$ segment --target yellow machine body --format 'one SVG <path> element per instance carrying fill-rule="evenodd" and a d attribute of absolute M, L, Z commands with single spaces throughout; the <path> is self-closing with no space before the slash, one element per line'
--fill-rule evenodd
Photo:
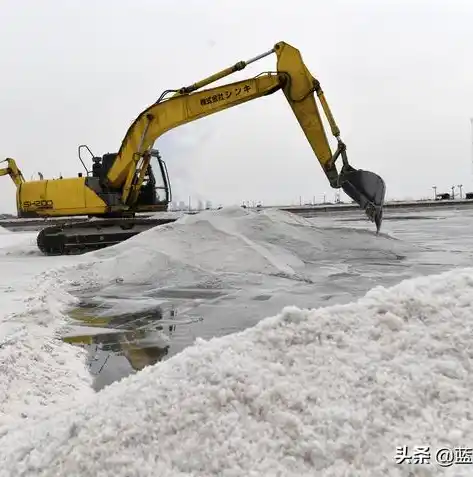
<path fill-rule="evenodd" d="M 107 205 L 93 190 L 86 186 L 86 177 L 54 179 L 24 182 L 18 186 L 16 192 L 18 215 L 20 217 L 45 217 L 102 215 L 106 213 L 108 208 Z"/>
<path fill-rule="evenodd" d="M 106 154 L 101 157 L 93 157 L 94 167 L 91 173 L 82 161 L 88 176 L 65 179 L 52 179 L 29 182 L 25 181 L 14 160 L 7 159 L 8 167 L 0 171 L 0 175 L 9 174 L 17 187 L 18 217 L 100 216 L 105 217 L 115 217 L 115 224 L 120 224 L 117 218 L 131 217 L 135 212 L 166 210 L 171 197 L 169 180 L 166 167 L 159 154 L 153 147 L 156 140 L 167 131 L 185 124 L 268 95 L 282 91 L 312 150 L 319 162 L 332 188 L 341 188 L 364 209 L 368 217 L 375 222 L 378 230 L 381 224 L 385 190 L 384 181 L 375 173 L 355 169 L 348 163 L 346 148 L 319 81 L 311 74 L 304 63 L 299 50 L 284 42 L 279 42 L 270 50 L 247 61 L 241 61 L 202 80 L 185 87 L 164 91 L 157 101 L 146 109 L 136 118 L 128 129 L 117 153 Z M 207 89 L 202 88 L 244 68 L 248 65 L 274 53 L 277 58 L 276 71 L 265 71 L 254 77 Z M 332 152 L 321 118 L 316 99 L 318 99 L 332 132 L 337 141 L 337 149 Z M 58 230 L 53 230 L 55 245 L 46 246 L 48 232 L 43 230 L 40 249 L 47 250 L 68 248 L 62 243 L 58 245 Z M 343 164 L 339 173 L 336 167 L 336 161 L 340 156 Z M 74 245 L 81 238 L 81 234 L 75 232 Z M 156 173 L 160 176 L 161 186 L 157 187 Z M 151 166 L 153 157 L 158 160 L 157 166 Z M 86 240 L 91 243 L 93 238 L 89 236 Z"/>

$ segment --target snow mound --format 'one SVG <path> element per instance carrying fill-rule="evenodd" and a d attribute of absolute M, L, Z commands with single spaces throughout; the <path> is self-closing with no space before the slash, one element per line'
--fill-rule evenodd
<path fill-rule="evenodd" d="M 2 294 L 2 312 L 0 312 L 0 435 L 2 425 L 18 423 L 18 419 L 23 420 L 37 418 L 41 413 L 55 412 L 64 405 L 70 405 L 77 396 L 84 396 L 92 392 L 92 378 L 85 366 L 85 351 L 64 342 L 56 334 L 66 323 L 63 311 L 74 302 L 74 298 L 62 289 L 63 282 L 55 270 L 37 275 L 19 291 L 16 283 L 8 287 L 0 287 Z"/>
<path fill-rule="evenodd" d="M 115 246 L 88 254 L 87 260 L 90 266 L 84 266 L 77 279 L 98 286 L 118 280 L 131 284 L 142 283 L 153 283 L 159 286 L 187 286 L 197 284 L 215 287 L 224 281 L 237 279 L 248 280 L 255 276 L 277 276 L 309 282 L 320 280 L 320 271 L 314 266 L 335 258 L 340 261 L 356 260 L 360 263 L 369 260 L 399 260 L 413 248 L 387 235 L 376 236 L 374 231 L 331 227 L 318 227 L 312 222 L 290 213 L 276 210 L 249 211 L 240 207 L 229 207 L 214 211 L 205 211 L 195 215 L 185 215 L 175 222 L 151 229 Z"/>
<path fill-rule="evenodd" d="M 0 226 L 0 235 L 4 234 L 8 234 L 13 233 L 7 229 L 3 228 L 5 227 Z"/>
<path fill-rule="evenodd" d="M 112 283 L 152 284 L 157 287 L 196 285 L 209 288 L 227 287 L 234 283 L 241 284 L 264 283 L 271 276 L 310 281 L 318 279 L 312 275 L 311 263 L 320 264 L 325 254 L 335 252 L 335 242 L 349 232 L 317 228 L 310 222 L 295 215 L 276 211 L 251 212 L 238 207 L 204 212 L 195 216 L 185 215 L 175 223 L 153 229 L 117 246 L 79 257 L 58 257 L 58 261 L 43 256 L 33 264 L 26 255 L 40 253 L 35 245 L 37 232 L 8 233 L 1 236 L 0 247 L 4 276 L 9 276 L 6 267 L 27 267 L 17 284 L 7 278 L 0 286 L 2 297 L 2 311 L 0 317 L 0 426 L 55 411 L 56 407 L 78 396 L 87 396 L 91 391 L 91 379 L 85 366 L 85 354 L 56 337 L 66 323 L 67 307 L 76 303 L 73 297 L 67 292 Z M 350 241 L 351 247 L 359 247 L 362 252 L 370 240 L 371 253 L 375 250 L 389 258 L 402 243 L 386 237 L 377 238 L 367 233 L 353 232 L 354 241 Z M 33 271 L 37 268 L 50 271 L 38 275 Z M 328 240 L 325 234 L 332 234 Z"/>
<path fill-rule="evenodd" d="M 200 340 L 176 356 L 111 385 L 85 401 L 32 422 L 25 420 L 22 426 L 4 427 L 0 441 L 1 476 L 100 475 L 127 476 L 286 476 L 407 475 L 413 466 L 395 464 L 396 446 L 462 447 L 473 441 L 473 411 L 471 370 L 472 354 L 470 339 L 473 313 L 473 268 L 405 281 L 389 289 L 377 287 L 355 303 L 311 310 L 287 307 L 277 316 L 265 319 L 252 329 L 209 341 Z M 415 466 L 419 476 L 434 475 L 438 467 L 426 464 Z M 469 469 L 451 467 L 441 471 L 455 471 L 455 475 L 467 475 Z"/>
<path fill-rule="evenodd" d="M 36 241 L 38 232 L 14 232 L 8 231 L 3 235 L 0 229 L 0 256 L 13 256 L 42 255 L 37 246 Z"/>

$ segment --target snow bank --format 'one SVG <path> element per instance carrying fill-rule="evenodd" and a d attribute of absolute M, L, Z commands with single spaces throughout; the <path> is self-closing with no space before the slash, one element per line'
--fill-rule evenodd
<path fill-rule="evenodd" d="M 46 257 L 28 257 L 39 254 L 36 245 L 36 232 L 12 232 L 0 230 L 0 291 L 1 297 L 0 320 L 0 426 L 22 422 L 27 418 L 32 419 L 43 413 L 56 411 L 57 407 L 65 404 L 69 405 L 77 396 L 91 394 L 91 378 L 85 366 L 85 353 L 79 349 L 63 342 L 56 334 L 65 323 L 64 309 L 75 301 L 61 286 L 68 283 L 61 280 L 58 270 L 51 269 L 56 261 Z"/>
<path fill-rule="evenodd" d="M 34 422 L 25 419 L 23 426 L 5 427 L 0 438 L 0 476 L 100 475 L 127 476 L 283 476 L 408 475 L 409 469 L 419 475 L 434 475 L 435 465 L 400 466 L 393 463 L 397 446 L 469 446 L 473 439 L 473 411 L 471 369 L 473 355 L 470 342 L 473 312 L 473 268 L 403 282 L 391 289 L 377 288 L 355 303 L 314 310 L 302 310 L 292 307 L 246 331 L 206 342 L 201 340 L 170 360 L 159 363 L 106 388 L 83 403 L 76 404 Z M 444 469 L 462 475 L 470 469 Z"/>
<path fill-rule="evenodd" d="M 343 242 L 345 232 L 317 228 L 310 222 L 294 215 L 278 211 L 251 212 L 237 207 L 205 212 L 195 216 L 185 215 L 176 223 L 154 229 L 114 247 L 80 257 L 27 257 L 39 253 L 35 244 L 37 232 L 7 233 L 1 236 L 0 243 L 1 266 L 4 280 L 0 280 L 0 291 L 2 295 L 2 309 L 0 313 L 0 425 L 46 412 L 55 412 L 57 403 L 66 402 L 74 396 L 86 396 L 90 394 L 90 377 L 85 366 L 84 352 L 61 341 L 56 336 L 66 322 L 65 309 L 75 301 L 66 290 L 74 284 L 81 288 L 119 282 L 136 284 L 151 283 L 157 287 L 196 285 L 214 288 L 238 281 L 246 285 L 256 280 L 262 282 L 269 276 L 284 277 L 311 282 L 315 279 L 307 265 L 312 262 L 318 264 Z M 401 247 L 401 243 L 388 237 L 380 238 L 368 233 L 353 232 L 348 249 L 359 248 L 363 254 L 370 253 L 391 257 L 395 255 L 394 249 Z M 12 282 L 13 271 L 24 268 L 16 282 Z"/>
<path fill-rule="evenodd" d="M 13 256 L 42 255 L 37 246 L 36 239 L 38 232 L 13 232 L 4 229 L 6 233 L 3 233 L 0 227 L 0 256 Z"/>
<path fill-rule="evenodd" d="M 217 287 L 221 284 L 243 279 L 247 281 L 269 276 L 278 276 L 309 282 L 320 281 L 319 265 L 336 259 L 343 268 L 355 256 L 358 263 L 370 260 L 397 260 L 414 248 L 387 235 L 376 236 L 373 231 L 331 227 L 318 227 L 312 222 L 290 213 L 270 209 L 259 212 L 249 211 L 239 207 L 230 207 L 215 211 L 205 211 L 195 215 L 186 215 L 173 223 L 153 228 L 118 245 L 89 254 L 87 262 L 74 278 L 92 286 L 99 286 L 119 280 L 128 284 L 153 283 L 158 287 L 189 286 Z"/>
<path fill-rule="evenodd" d="M 42 413 L 55 412 L 63 405 L 70 405 L 76 397 L 81 399 L 92 392 L 91 388 L 92 380 L 85 366 L 85 352 L 62 341 L 56 334 L 65 323 L 64 309 L 74 303 L 74 298 L 63 290 L 62 285 L 67 285 L 60 278 L 58 271 L 52 270 L 38 274 L 28 282 L 27 278 L 22 284 L 10 280 L 8 286 L 0 286 L 2 294 L 2 308 L 0 312 L 0 427 L 9 423 L 18 425 L 18 419 L 35 418 Z M 27 262 L 19 265 L 28 267 Z"/>

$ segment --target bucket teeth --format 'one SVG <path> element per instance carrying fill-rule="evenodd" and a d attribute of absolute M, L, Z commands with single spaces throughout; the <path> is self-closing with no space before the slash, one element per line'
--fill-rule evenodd
<path fill-rule="evenodd" d="M 342 170 L 340 176 L 340 185 L 346 194 L 350 197 L 363 209 L 370 220 L 375 223 L 378 234 L 381 227 L 383 216 L 383 208 L 386 188 L 383 178 L 372 172 L 350 168 L 349 170 L 345 171 Z"/>

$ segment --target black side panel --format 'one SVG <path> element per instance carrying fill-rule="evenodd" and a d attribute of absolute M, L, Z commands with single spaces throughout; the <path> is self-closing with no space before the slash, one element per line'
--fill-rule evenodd
<path fill-rule="evenodd" d="M 18 209 L 18 218 L 44 218 L 44 216 L 40 215 L 36 212 L 32 211 L 25 211 L 20 209 L 19 211 Z"/>
<path fill-rule="evenodd" d="M 103 180 L 112 166 L 118 154 L 116 153 L 108 153 L 103 155 L 102 160 L 101 179 Z"/>
<path fill-rule="evenodd" d="M 89 175 L 85 180 L 85 185 L 92 190 L 98 195 L 100 195 L 103 191 L 99 181 L 99 178 L 95 177 L 91 177 Z"/>
<path fill-rule="evenodd" d="M 113 192 L 106 192 L 100 184 L 100 179 L 96 177 L 90 177 L 90 176 L 85 179 L 85 185 L 89 188 L 95 193 L 109 206 L 115 206 L 120 205 L 120 194 Z"/>

